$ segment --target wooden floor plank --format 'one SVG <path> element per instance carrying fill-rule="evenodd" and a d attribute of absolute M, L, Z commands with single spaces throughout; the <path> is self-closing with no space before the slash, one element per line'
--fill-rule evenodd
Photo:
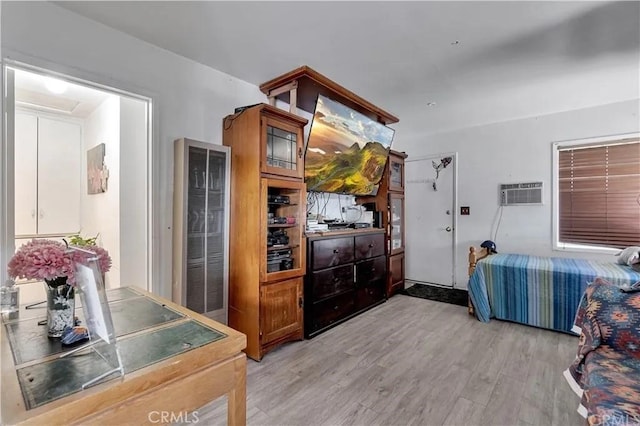
<path fill-rule="evenodd" d="M 479 420 L 485 408 L 486 407 L 461 397 L 458 397 L 448 416 L 443 423 L 445 425 L 459 426 L 460 425 L 472 425 L 479 424 Z"/>
<path fill-rule="evenodd" d="M 495 320 L 484 324 L 468 316 L 464 307 L 398 295 L 381 305 L 310 340 L 286 344 L 267 354 L 261 362 L 248 361 L 247 382 L 247 421 L 249 425 L 481 425 L 579 425 L 585 422 L 576 412 L 578 399 L 565 382 L 562 373 L 574 358 L 577 341 L 573 336 Z M 199 424 L 226 424 L 226 407 L 223 398 L 199 409 Z"/>
<path fill-rule="evenodd" d="M 523 385 L 522 381 L 501 373 L 490 397 L 481 419 L 480 424 L 500 425 L 513 425 L 518 422 L 521 403 L 522 403 Z"/>

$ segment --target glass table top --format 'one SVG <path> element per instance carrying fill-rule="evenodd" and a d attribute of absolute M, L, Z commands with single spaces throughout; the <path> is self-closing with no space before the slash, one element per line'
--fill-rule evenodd
<path fill-rule="evenodd" d="M 23 306 L 17 314 L 3 315 L 2 319 L 13 354 L 19 381 L 27 410 L 81 390 L 83 384 L 100 374 L 112 369 L 95 350 L 87 349 L 67 357 L 61 358 L 53 356 L 76 348 L 62 346 L 60 340 L 47 338 L 46 309 L 44 305 L 25 310 Z M 125 374 L 168 358 L 226 337 L 226 335 L 194 320 L 130 288 L 121 288 L 106 291 L 117 339 L 117 346 L 121 356 Z M 83 322 L 82 309 L 76 306 L 76 316 Z"/>
<path fill-rule="evenodd" d="M 99 375 L 110 371 L 112 367 L 96 351 L 86 350 L 73 355 L 27 366 L 18 369 L 18 377 L 27 410 L 31 409 L 82 390 L 82 385 Z M 225 335 L 193 320 L 188 320 L 147 333 L 137 334 L 120 339 L 117 343 L 124 368 L 125 374 L 223 338 Z"/>
<path fill-rule="evenodd" d="M 48 339 L 46 323 L 40 321 L 46 321 L 46 310 L 44 306 L 38 310 L 40 315 L 25 319 L 6 321 L 5 325 L 16 365 L 40 359 L 69 350 L 74 348 L 63 347 L 59 339 Z M 132 292 L 126 297 L 112 301 L 111 292 L 107 292 L 114 328 L 118 337 L 181 318 L 183 315 L 140 294 Z M 83 325 L 84 320 L 81 308 L 76 307 L 75 313 Z M 117 295 L 123 295 L 119 291 Z"/>

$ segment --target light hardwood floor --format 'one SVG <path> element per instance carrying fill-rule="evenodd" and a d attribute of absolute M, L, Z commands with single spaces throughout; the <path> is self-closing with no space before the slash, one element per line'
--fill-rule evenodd
<path fill-rule="evenodd" d="M 248 360 L 247 393 L 247 420 L 249 425 L 550 425 L 581 425 L 585 422 L 576 411 L 579 401 L 561 375 L 575 356 L 577 337 L 496 320 L 484 325 L 468 315 L 464 307 L 398 295 L 381 305 L 311 340 L 288 344 L 266 355 L 261 363 Z M 198 415 L 200 424 L 226 424 L 226 401 L 218 400 L 200 409 Z"/>

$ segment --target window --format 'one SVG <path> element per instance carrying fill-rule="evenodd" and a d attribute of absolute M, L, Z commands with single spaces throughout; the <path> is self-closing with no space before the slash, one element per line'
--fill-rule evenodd
<path fill-rule="evenodd" d="M 621 137 L 579 142 L 554 144 L 556 193 L 555 248 L 596 248 L 600 247 L 621 248 L 640 244 L 640 139 L 636 134 L 631 137 Z"/>

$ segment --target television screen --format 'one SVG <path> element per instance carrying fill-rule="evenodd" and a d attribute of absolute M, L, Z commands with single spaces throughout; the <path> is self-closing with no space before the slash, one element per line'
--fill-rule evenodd
<path fill-rule="evenodd" d="M 305 180 L 308 191 L 328 192 L 361 195 L 375 194 L 382 175 L 394 134 L 394 130 L 365 116 L 358 112 L 319 94 L 308 139 L 305 157 Z"/>

